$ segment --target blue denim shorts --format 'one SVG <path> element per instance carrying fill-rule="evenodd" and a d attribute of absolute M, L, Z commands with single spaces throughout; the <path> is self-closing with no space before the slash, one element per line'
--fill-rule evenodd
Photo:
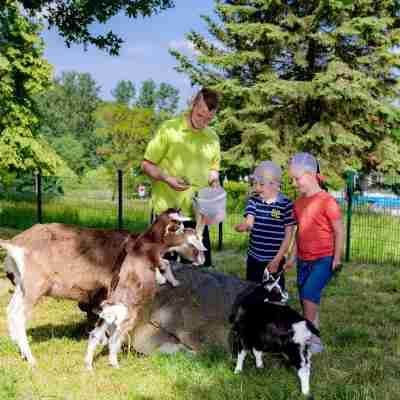
<path fill-rule="evenodd" d="M 301 300 L 305 299 L 317 304 L 320 304 L 321 292 L 333 276 L 332 264 L 333 260 L 333 256 L 327 256 L 312 260 L 303 260 L 299 259 L 297 263 L 297 283 L 299 291 L 299 295 Z"/>

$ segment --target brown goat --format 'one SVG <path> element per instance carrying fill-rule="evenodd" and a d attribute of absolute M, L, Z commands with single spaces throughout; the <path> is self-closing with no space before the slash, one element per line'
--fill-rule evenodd
<path fill-rule="evenodd" d="M 126 247 L 127 254 L 124 260 L 116 283 L 113 287 L 108 298 L 101 305 L 100 320 L 97 327 L 91 332 L 85 362 L 88 369 L 92 369 L 93 359 L 96 347 L 101 343 L 107 343 L 106 332 L 109 336 L 109 359 L 111 366 L 119 367 L 117 356 L 123 342 L 128 333 L 136 326 L 138 322 L 144 320 L 146 310 L 153 300 L 156 292 L 156 282 L 155 267 L 164 265 L 162 257 L 166 252 L 174 250 L 181 254 L 186 246 L 194 246 L 200 251 L 206 250 L 199 239 L 195 230 L 187 228 L 183 231 L 171 231 L 166 234 L 161 241 L 153 241 L 151 230 L 142 235 L 135 241 L 129 241 Z"/>
<path fill-rule="evenodd" d="M 125 245 L 135 241 L 138 236 L 125 231 L 92 229 L 62 224 L 37 224 L 9 240 L 0 240 L 0 246 L 8 251 L 4 264 L 8 276 L 16 287 L 12 298 L 7 308 L 8 325 L 11 339 L 17 343 L 22 354 L 31 364 L 35 363 L 26 334 L 26 324 L 35 305 L 44 296 L 72 299 L 80 302 L 82 308 L 89 312 L 100 304 L 107 296 L 112 281 L 118 274 L 126 253 Z M 152 241 L 162 241 L 166 231 L 182 229 L 181 215 L 174 209 L 162 213 L 152 226 Z M 200 265 L 205 256 L 192 246 L 187 245 L 184 256 Z M 166 276 L 168 275 L 168 265 L 164 265 L 167 269 Z"/>

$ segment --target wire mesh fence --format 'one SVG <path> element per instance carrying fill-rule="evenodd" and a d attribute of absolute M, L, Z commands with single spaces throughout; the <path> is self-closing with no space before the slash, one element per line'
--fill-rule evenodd
<path fill-rule="evenodd" d="M 77 178 L 57 177 L 43 177 L 39 183 L 37 176 L 27 175 L 14 180 L 10 184 L 0 183 L 0 226 L 7 226 L 19 229 L 25 229 L 40 221 L 44 223 L 59 222 L 81 225 L 87 227 L 122 228 L 134 231 L 142 231 L 150 223 L 151 209 L 149 199 L 151 194 L 149 185 L 138 191 L 139 184 L 135 180 L 123 178 L 120 183 L 116 173 L 115 178 L 82 182 Z M 346 243 L 346 254 L 348 259 L 353 261 L 378 264 L 382 263 L 400 264 L 400 177 L 396 176 L 349 174 L 346 185 L 341 191 L 331 192 L 341 206 L 347 234 Z M 243 221 L 243 213 L 246 201 L 246 192 L 242 193 L 239 197 L 228 191 L 228 202 L 227 216 L 223 224 L 210 226 L 210 230 L 213 247 L 237 250 L 246 249 L 248 238 L 247 234 L 237 233 L 233 227 Z M 289 183 L 282 186 L 282 191 L 294 200 L 296 194 Z M 39 192 L 41 196 L 40 207 L 38 203 Z"/>

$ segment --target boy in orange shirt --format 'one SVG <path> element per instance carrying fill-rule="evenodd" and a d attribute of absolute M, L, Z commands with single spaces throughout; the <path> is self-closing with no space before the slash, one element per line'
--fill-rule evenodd
<path fill-rule="evenodd" d="M 340 208 L 333 196 L 321 189 L 320 184 L 319 166 L 317 161 L 310 153 L 296 153 L 289 162 L 289 174 L 294 184 L 300 193 L 300 197 L 294 202 L 294 217 L 298 224 L 295 249 L 291 259 L 288 263 L 287 268 L 291 268 L 296 260 L 297 266 L 297 281 L 304 317 L 313 323 L 319 330 L 319 308 L 321 293 L 332 277 L 334 271 L 340 263 L 344 239 L 344 233 Z M 311 343 L 311 349 L 314 353 L 323 351 L 322 344 L 318 336 L 313 336 Z"/>

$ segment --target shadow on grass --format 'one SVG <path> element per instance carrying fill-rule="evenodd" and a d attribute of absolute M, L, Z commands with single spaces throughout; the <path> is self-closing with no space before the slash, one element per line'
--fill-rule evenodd
<path fill-rule="evenodd" d="M 77 341 L 83 340 L 87 340 L 90 330 L 86 321 L 84 320 L 80 322 L 73 322 L 63 325 L 58 325 L 48 324 L 28 329 L 28 334 L 34 342 L 38 342 L 39 343 L 48 341 L 55 338 L 68 338 Z"/>

